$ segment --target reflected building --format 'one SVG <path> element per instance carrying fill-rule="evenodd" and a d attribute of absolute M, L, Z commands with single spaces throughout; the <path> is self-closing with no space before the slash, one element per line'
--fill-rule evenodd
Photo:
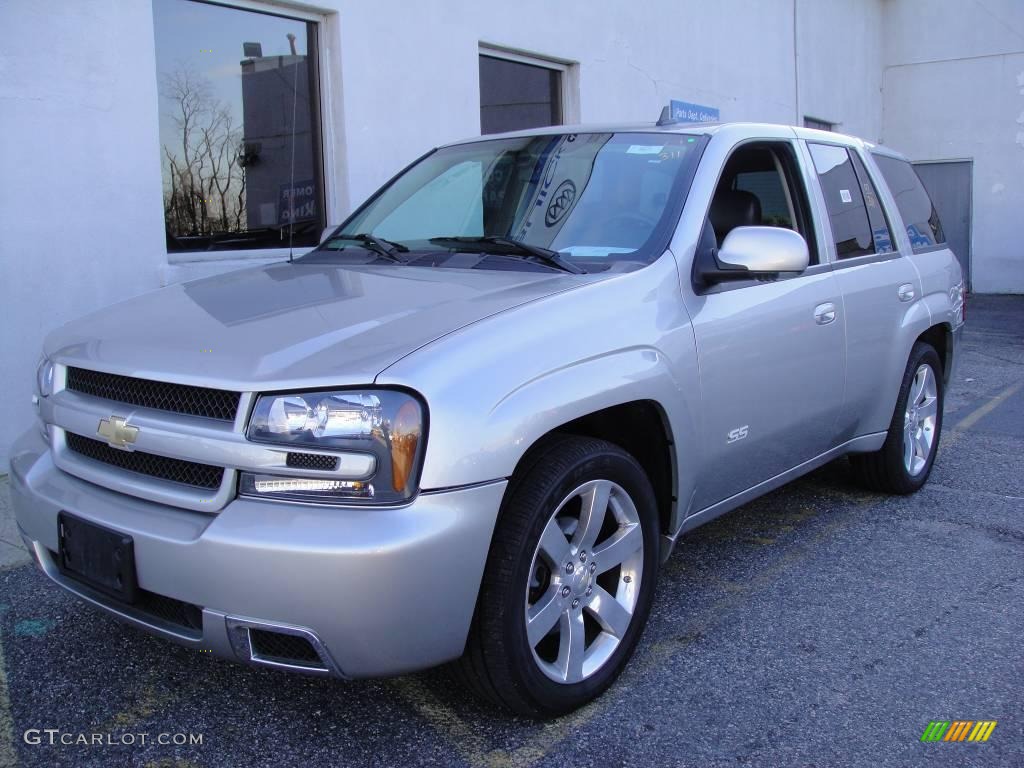
<path fill-rule="evenodd" d="M 318 180 L 315 172 L 314 139 L 312 135 L 311 76 L 308 56 L 295 54 L 292 39 L 292 55 L 262 56 L 260 44 L 246 43 L 243 49 L 248 56 L 241 61 L 243 116 L 243 136 L 238 158 L 246 173 L 246 221 L 248 230 L 285 227 L 291 222 L 309 224 L 318 220 L 317 197 Z"/>

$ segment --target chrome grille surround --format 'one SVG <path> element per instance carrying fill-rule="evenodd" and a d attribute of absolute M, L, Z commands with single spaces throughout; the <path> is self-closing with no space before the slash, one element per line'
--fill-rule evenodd
<path fill-rule="evenodd" d="M 248 416 L 257 395 L 251 391 L 238 394 L 237 412 L 233 421 L 228 421 L 143 407 L 86 394 L 66 387 L 66 373 L 72 369 L 58 362 L 55 372 L 55 390 L 52 395 L 38 400 L 39 416 L 49 443 L 54 464 L 62 471 L 112 491 L 179 508 L 208 513 L 219 513 L 236 495 L 239 472 L 267 473 L 282 476 L 332 478 L 343 480 L 366 480 L 376 469 L 373 454 L 350 452 L 307 452 L 310 458 L 288 460 L 288 446 L 248 441 L 245 432 Z M 138 430 L 130 444 L 111 447 L 97 431 L 101 421 L 107 421 L 116 416 Z M 177 464 L 207 465 L 221 478 L 216 488 L 204 469 L 205 484 L 197 485 L 191 475 L 160 470 L 187 469 Z M 105 461 L 82 452 L 83 443 L 74 436 L 100 442 Z M 151 459 L 118 459 L 120 453 L 150 454 Z M 150 472 L 133 471 L 148 460 Z"/>

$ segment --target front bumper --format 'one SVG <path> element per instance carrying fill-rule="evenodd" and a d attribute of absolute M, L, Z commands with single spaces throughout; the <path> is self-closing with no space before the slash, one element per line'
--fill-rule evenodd
<path fill-rule="evenodd" d="M 393 675 L 434 666 L 462 655 L 505 483 L 501 481 L 439 493 L 424 493 L 403 507 L 343 508 L 236 498 L 216 515 L 190 511 L 116 493 L 59 471 L 41 436 L 34 429 L 15 442 L 11 463 L 11 495 L 18 527 L 43 571 L 56 583 L 128 623 L 173 641 L 231 659 L 353 678 Z M 56 566 L 57 514 L 62 510 L 133 537 L 139 586 L 148 593 L 201 609 L 197 627 L 179 626 L 145 610 L 109 599 L 62 575 Z M 249 638 L 251 629 L 264 629 L 308 640 L 323 662 L 315 665 L 288 664 L 259 653 Z"/>

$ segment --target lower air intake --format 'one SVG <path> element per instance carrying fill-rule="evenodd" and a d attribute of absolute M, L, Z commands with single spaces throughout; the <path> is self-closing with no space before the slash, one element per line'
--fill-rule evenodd
<path fill-rule="evenodd" d="M 272 661 L 306 667 L 319 668 L 326 668 L 318 653 L 308 639 L 299 636 L 255 628 L 250 628 L 249 635 L 253 658 L 268 661 Z"/>

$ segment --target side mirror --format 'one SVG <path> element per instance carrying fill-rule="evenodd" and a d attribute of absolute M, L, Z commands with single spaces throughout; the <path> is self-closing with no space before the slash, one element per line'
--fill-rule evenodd
<path fill-rule="evenodd" d="M 809 253 L 807 244 L 802 235 L 792 230 L 778 227 L 742 226 L 729 232 L 716 256 L 722 270 L 728 272 L 739 271 L 737 276 L 748 277 L 785 272 L 803 273 L 809 263 Z"/>
<path fill-rule="evenodd" d="M 334 225 L 328 225 L 323 231 L 320 238 L 319 243 L 322 244 L 340 227 L 339 223 Z"/>

